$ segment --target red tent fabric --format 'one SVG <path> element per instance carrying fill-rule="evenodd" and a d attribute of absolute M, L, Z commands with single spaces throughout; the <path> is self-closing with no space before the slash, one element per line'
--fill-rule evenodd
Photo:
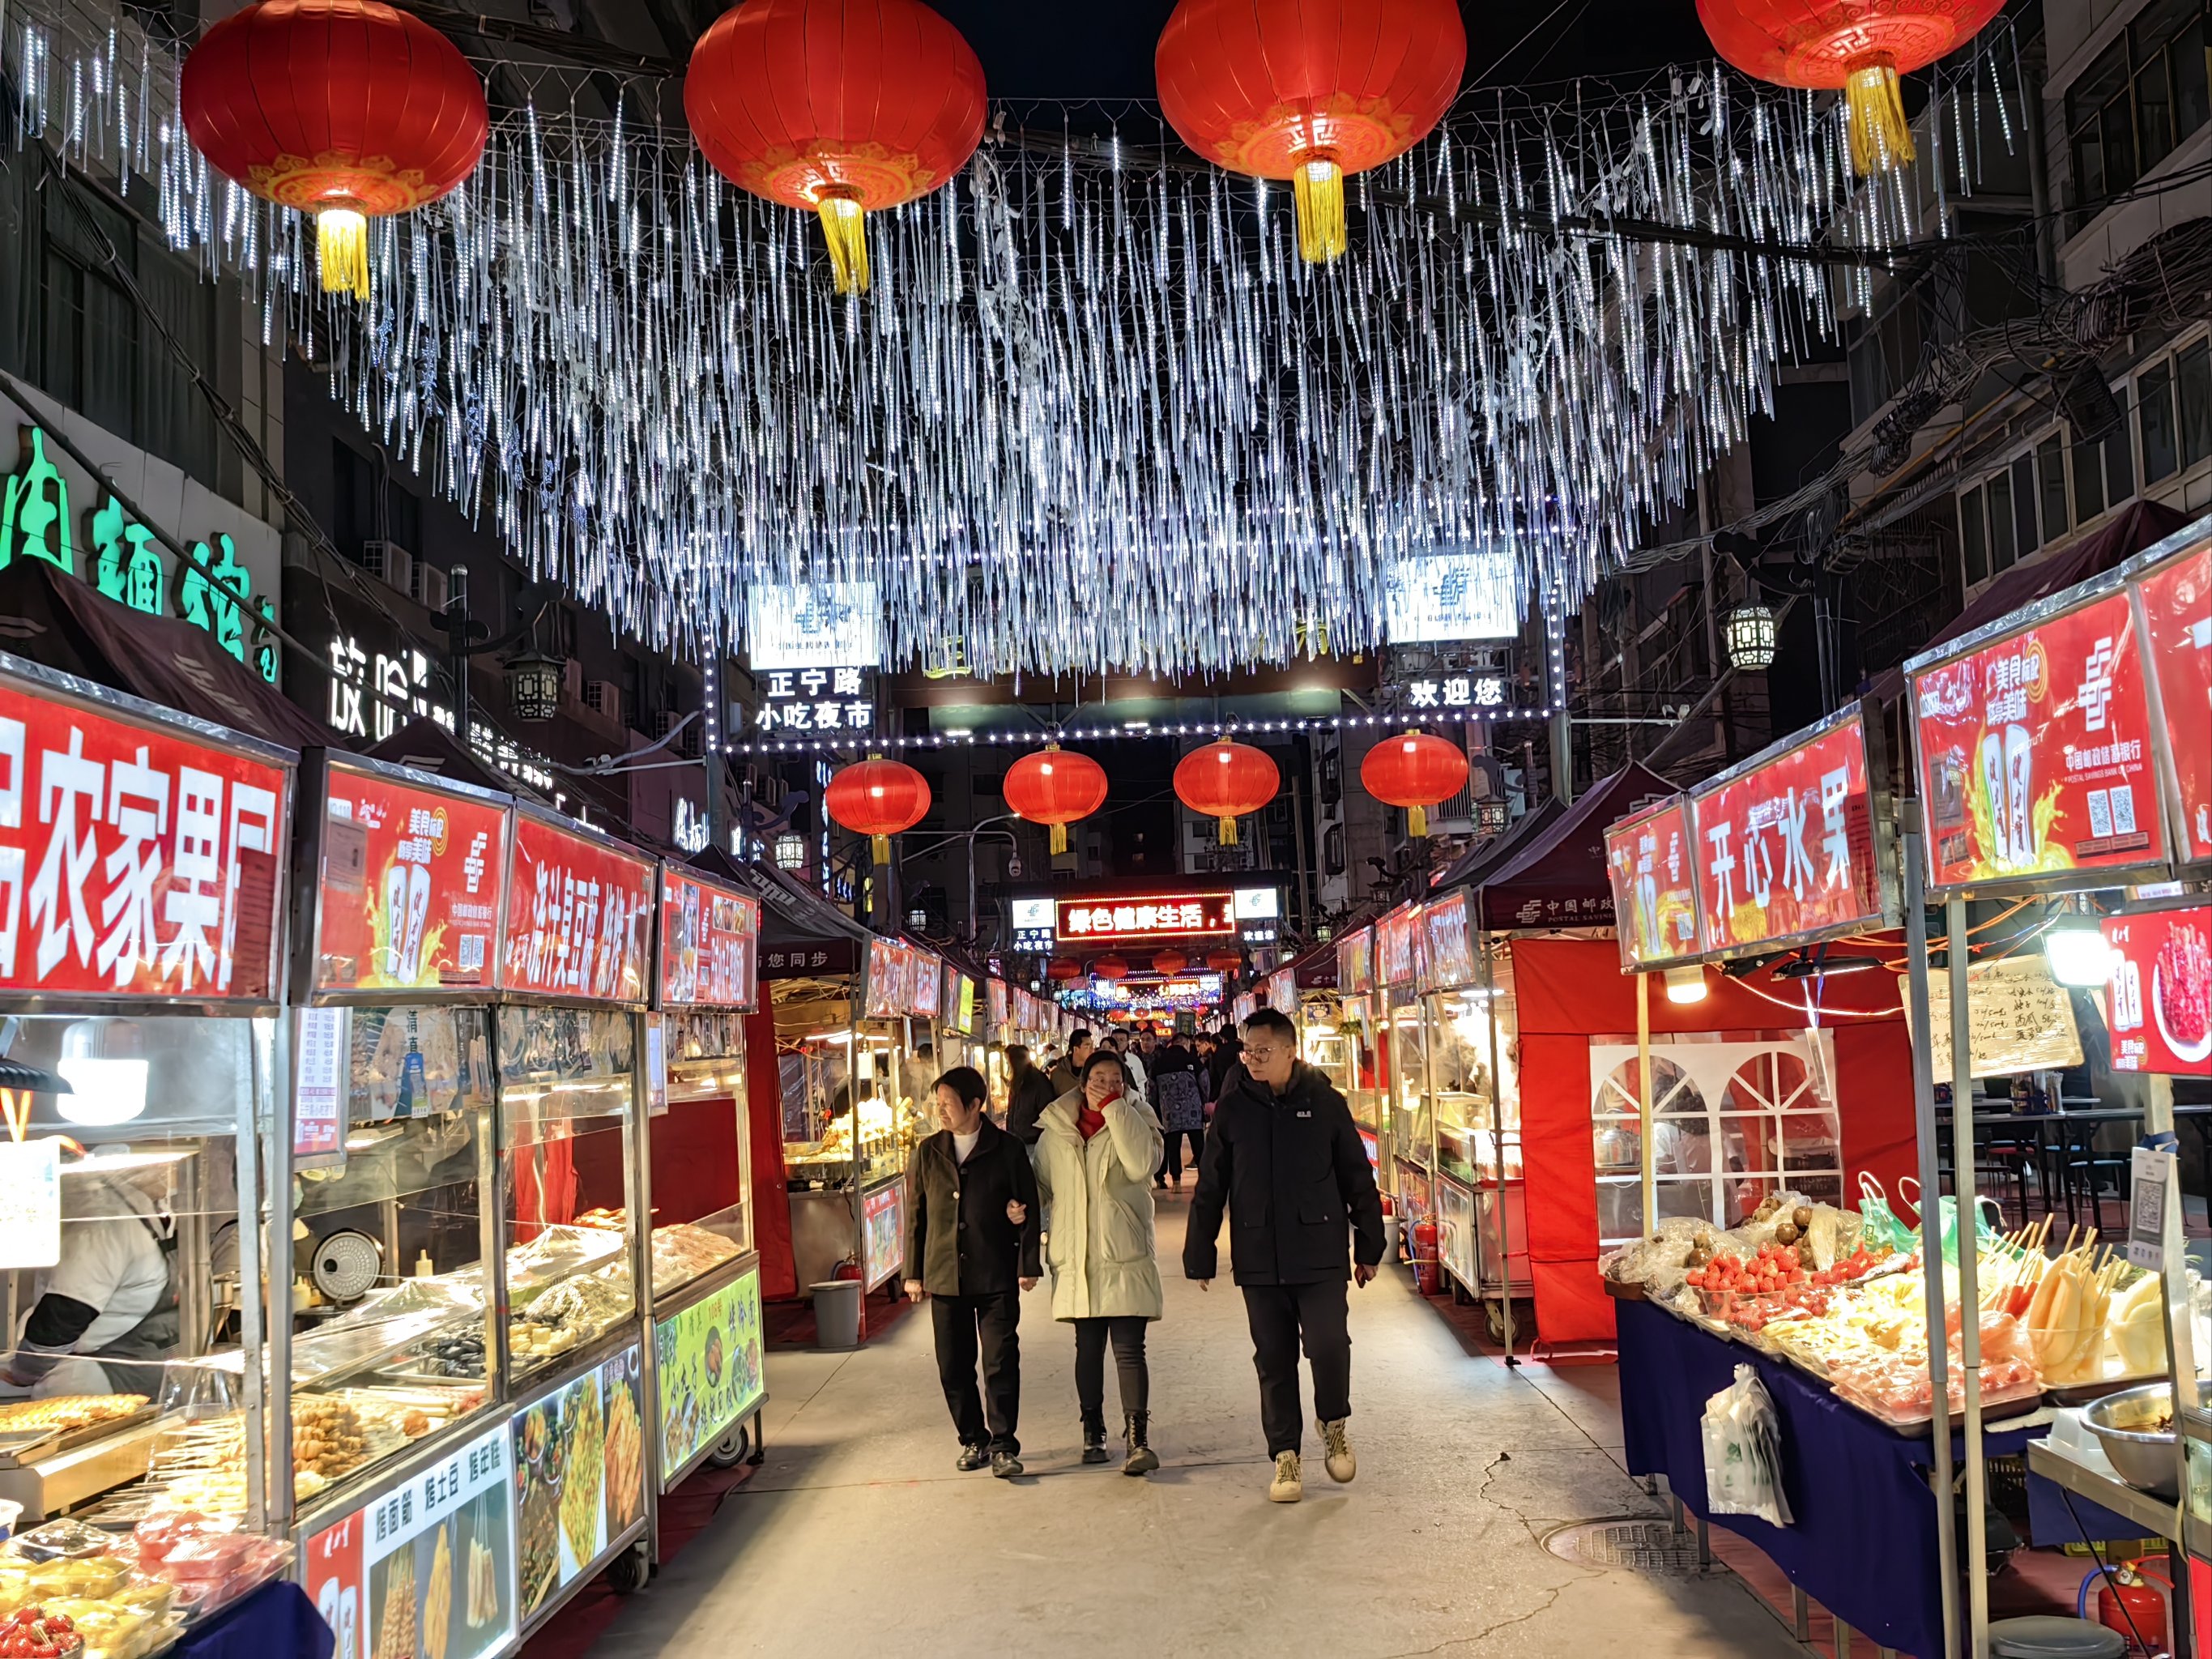
<path fill-rule="evenodd" d="M 1641 805 L 1675 793 L 1675 785 L 1641 764 L 1632 763 L 1596 783 L 1577 801 L 1521 845 L 1517 854 L 1480 874 L 1477 925 L 1492 931 L 1612 925 L 1614 915 L 1604 845 L 1604 830 Z"/>
<path fill-rule="evenodd" d="M 1549 1344 L 1610 1340 L 1613 1311 L 1595 1270 L 1599 1254 L 1589 1052 L 1593 1037 L 1635 1032 L 1636 982 L 1622 972 L 1614 940 L 1519 938 L 1512 941 L 1530 1255 L 1540 1339 Z M 1846 1198 L 1855 1193 L 1860 1171 L 1870 1171 L 1893 1191 L 1899 1177 L 1912 1172 L 1916 1156 L 1910 1044 L 1898 975 L 1877 971 L 1827 981 L 1822 998 L 1825 1025 L 1833 1032 Z M 1654 1036 L 1803 1028 L 1803 990 L 1763 970 L 1738 981 L 1714 972 L 1705 1001 L 1682 1006 L 1653 994 L 1650 1017 Z"/>

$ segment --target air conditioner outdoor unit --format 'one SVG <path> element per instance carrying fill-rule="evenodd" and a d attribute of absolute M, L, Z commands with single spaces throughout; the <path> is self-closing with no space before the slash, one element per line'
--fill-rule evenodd
<path fill-rule="evenodd" d="M 363 542 L 360 562 L 362 568 L 399 592 L 413 596 L 415 559 L 410 551 L 395 543 L 380 539 L 372 539 Z"/>
<path fill-rule="evenodd" d="M 414 567 L 411 596 L 432 611 L 442 614 L 447 606 L 450 595 L 450 581 L 448 570 L 426 562 L 416 562 Z"/>
<path fill-rule="evenodd" d="M 582 702 L 586 708 L 610 722 L 619 724 L 621 717 L 621 690 L 618 682 L 605 679 L 584 681 L 582 690 Z"/>

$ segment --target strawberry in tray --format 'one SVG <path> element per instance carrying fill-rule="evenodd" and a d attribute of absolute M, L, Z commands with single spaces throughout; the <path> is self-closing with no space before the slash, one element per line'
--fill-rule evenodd
<path fill-rule="evenodd" d="M 0 1624 L 0 1659 L 62 1659 L 82 1652 L 85 1644 L 70 1619 L 60 1615 L 46 1616 L 39 1606 L 21 1607 L 3 1624 Z"/>

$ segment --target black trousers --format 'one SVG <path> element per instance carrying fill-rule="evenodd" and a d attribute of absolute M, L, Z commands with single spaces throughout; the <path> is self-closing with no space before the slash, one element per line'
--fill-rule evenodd
<path fill-rule="evenodd" d="M 962 1443 L 1018 1455 L 1017 1432 L 1020 1387 L 1018 1291 L 931 1298 L 938 1365 L 942 1387 Z M 979 1393 L 977 1377 L 979 1347 L 984 1389 Z"/>
<path fill-rule="evenodd" d="M 1204 1131 L 1200 1130 L 1166 1130 L 1164 1134 L 1164 1158 L 1163 1172 L 1169 1179 L 1179 1182 L 1184 1167 L 1182 1153 L 1182 1143 L 1187 1134 L 1190 1144 L 1189 1168 L 1195 1173 L 1203 1153 Z"/>
<path fill-rule="evenodd" d="M 1243 1286 L 1260 1387 L 1262 1420 L 1269 1456 L 1301 1449 L 1304 1419 L 1300 1407 L 1298 1355 L 1301 1341 L 1312 1370 L 1316 1418 L 1327 1422 L 1349 1417 L 1350 1352 L 1346 1280 L 1340 1278 L 1308 1285 Z"/>
<path fill-rule="evenodd" d="M 1104 1316 L 1073 1320 L 1077 1345 L 1075 1375 L 1080 1407 L 1085 1423 L 1103 1423 L 1103 1360 L 1109 1337 L 1115 1354 L 1120 1400 L 1124 1413 L 1148 1412 L 1149 1374 L 1145 1346 L 1146 1321 L 1140 1316 Z"/>

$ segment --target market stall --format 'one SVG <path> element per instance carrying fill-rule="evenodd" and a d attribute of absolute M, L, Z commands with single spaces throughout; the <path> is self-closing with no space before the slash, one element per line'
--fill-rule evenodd
<path fill-rule="evenodd" d="M 656 1004 L 665 1072 L 665 1099 L 655 1099 L 647 1116 L 645 1193 L 651 1220 L 654 1464 L 657 1492 L 665 1495 L 704 1461 L 725 1467 L 761 1453 L 761 1407 L 765 1401 L 761 1279 L 750 1166 L 745 1015 L 759 1008 L 759 902 L 702 869 L 664 862 L 661 871 Z M 652 1538 L 653 1559 L 660 1555 L 657 1504 Z"/>
<path fill-rule="evenodd" d="M 1409 1241 L 1434 1218 L 1432 1117 L 1430 1109 L 1425 1029 L 1418 988 L 1419 906 L 1407 902 L 1390 910 L 1375 922 L 1373 971 L 1376 1018 L 1382 1080 L 1382 1180 L 1401 1219 L 1401 1237 Z"/>
<path fill-rule="evenodd" d="M 1303 1029 L 1307 1060 L 1325 1073 L 1346 1101 L 1370 1161 L 1381 1176 L 1384 1091 L 1375 1013 L 1374 957 L 1375 931 L 1370 925 L 1340 934 L 1335 941 L 1337 989 L 1332 1018 L 1308 1016 Z"/>
<path fill-rule="evenodd" d="M 61 1597 L 81 1608 L 88 1638 L 120 1655 L 153 1653 L 231 1604 L 270 1607 L 293 1596 L 258 1587 L 284 1571 L 290 1460 L 264 1455 L 283 1440 L 281 1400 L 266 1394 L 274 1319 L 262 1286 L 285 1283 L 289 1245 L 264 1223 L 278 1183 L 266 1160 L 283 1136 L 281 1011 L 296 754 L 2 653 L 0 659 L 0 1270 L 11 1345 L 0 1390 L 0 1497 L 23 1506 L 13 1540 L 0 1547 L 0 1629 L 27 1604 Z"/>

